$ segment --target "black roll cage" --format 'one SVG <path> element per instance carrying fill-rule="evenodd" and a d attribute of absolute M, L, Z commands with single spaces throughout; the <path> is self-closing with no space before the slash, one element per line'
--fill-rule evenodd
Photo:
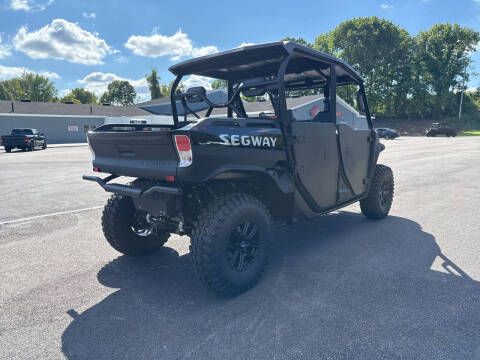
<path fill-rule="evenodd" d="M 297 171 L 294 150 L 295 139 L 292 135 L 291 124 L 294 120 L 292 111 L 287 110 L 286 91 L 296 89 L 311 89 L 323 86 L 327 109 L 322 115 L 321 121 L 336 124 L 337 142 L 337 149 L 340 159 L 340 174 L 354 195 L 355 194 L 347 176 L 344 167 L 339 136 L 339 126 L 336 122 L 336 93 L 337 85 L 344 85 L 355 84 L 359 86 L 357 96 L 361 98 L 363 104 L 362 113 L 366 118 L 371 134 L 367 140 L 371 143 L 367 178 L 370 180 L 374 171 L 376 146 L 375 140 L 377 136 L 374 130 L 366 96 L 363 80 L 357 72 L 342 60 L 295 43 L 286 42 L 269 44 L 252 47 L 251 53 L 256 49 L 263 50 L 269 46 L 285 50 L 276 70 L 275 88 L 279 89 L 275 99 L 269 94 L 280 124 L 284 140 L 289 171 L 293 178 L 297 189 L 313 213 L 321 214 L 332 209 L 320 209 L 305 187 Z M 171 103 L 175 125 L 178 125 L 178 116 L 176 106 L 179 96 L 183 99 L 182 103 L 188 111 L 184 95 L 175 93 L 183 76 L 191 74 L 202 75 L 214 75 L 226 69 L 215 69 L 204 64 L 203 60 L 214 62 L 216 56 L 228 56 L 236 51 L 232 50 L 218 55 L 212 55 L 196 60 L 192 60 L 173 66 L 170 70 L 177 75 L 171 90 Z M 285 82 L 289 64 L 293 58 L 308 59 L 319 65 L 315 70 L 325 78 L 314 83 L 302 72 L 303 79 L 297 76 L 297 81 Z M 221 105 L 229 105 L 234 103 L 242 88 L 238 83 L 239 78 L 229 77 L 224 73 L 223 80 L 227 80 L 227 103 Z M 368 191 L 371 182 L 368 181 L 365 194 L 357 194 L 357 197 L 344 204 L 338 204 L 337 208 L 361 199 Z M 233 118 L 233 111 L 238 112 L 233 106 L 227 106 L 227 118 Z M 200 97 L 210 105 L 207 116 L 211 114 L 212 107 L 205 95 Z M 344 73 L 340 77 L 337 73 L 337 67 Z M 246 113 L 240 100 L 241 112 Z M 256 66 L 261 68 L 261 62 L 257 61 Z M 253 68 L 257 76 L 260 70 Z M 271 66 L 268 71 L 273 72 Z M 246 75 L 245 71 L 241 74 Z"/>
<path fill-rule="evenodd" d="M 242 85 L 245 78 L 227 78 L 227 102 L 222 104 L 213 104 L 205 94 L 197 94 L 209 107 L 205 116 L 210 116 L 214 108 L 227 107 L 227 117 L 232 119 L 234 110 L 238 117 L 247 117 L 239 96 L 241 91 L 247 88 L 263 85 L 279 90 L 274 102 L 270 95 L 273 106 L 281 122 L 290 121 L 286 101 L 286 90 L 303 90 L 323 88 L 329 99 L 328 119 L 322 121 L 336 122 L 336 101 L 330 101 L 336 98 L 336 91 L 337 85 L 344 85 L 355 84 L 359 86 L 359 91 L 364 107 L 363 111 L 371 130 L 373 127 L 366 97 L 363 80 L 356 71 L 343 61 L 332 56 L 292 42 L 283 42 L 250 47 L 260 49 L 282 45 L 286 52 L 279 64 L 275 79 L 265 79 L 263 83 Z M 188 106 L 187 93 L 177 93 L 178 86 L 185 75 L 203 75 L 197 71 L 188 72 L 188 65 L 193 62 L 198 67 L 199 63 L 212 63 L 219 55 L 232 53 L 234 49 L 223 53 L 210 55 L 181 63 L 170 68 L 173 73 L 177 75 L 172 85 L 170 96 L 174 125 L 178 127 L 179 123 L 177 105 L 179 99 L 184 108 L 184 122 L 186 119 L 189 112 L 198 118 L 200 117 Z M 286 71 L 290 62 L 293 57 L 299 57 L 311 60 L 321 63 L 330 65 L 329 74 L 324 81 L 311 82 L 305 81 L 286 83 L 285 79 Z M 336 69 L 339 65 L 343 71 L 349 75 L 348 80 L 344 77 L 341 82 L 337 82 Z"/>

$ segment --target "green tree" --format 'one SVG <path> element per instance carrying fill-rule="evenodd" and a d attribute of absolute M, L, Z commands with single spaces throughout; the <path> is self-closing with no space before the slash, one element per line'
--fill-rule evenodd
<path fill-rule="evenodd" d="M 151 100 L 156 99 L 165 96 L 162 92 L 161 89 L 158 75 L 156 69 L 152 69 L 150 74 L 146 76 L 146 79 L 149 86 L 149 88 L 151 95 Z"/>
<path fill-rule="evenodd" d="M 83 88 L 73 88 L 67 95 L 74 99 L 78 100 L 80 103 L 85 104 L 96 104 L 97 102 L 97 98 L 95 94 L 94 93 Z"/>
<path fill-rule="evenodd" d="M 468 74 L 467 69 L 471 61 L 471 55 L 480 40 L 480 34 L 472 29 L 462 27 L 457 24 L 437 24 L 428 30 L 420 33 L 416 36 L 417 56 L 417 65 L 426 87 L 430 87 L 435 96 L 433 103 L 433 112 L 434 116 L 448 115 L 449 110 L 448 105 L 453 97 L 452 94 L 453 90 L 460 86 L 463 82 L 468 80 Z"/>
<path fill-rule="evenodd" d="M 95 104 L 97 103 L 97 99 L 96 95 L 92 92 L 89 91 L 82 88 L 77 88 L 73 89 L 68 93 L 60 100 L 63 102 L 70 102 L 86 104 Z"/>
<path fill-rule="evenodd" d="M 109 84 L 106 92 L 101 96 L 100 101 L 102 103 L 110 103 L 116 105 L 120 105 L 125 106 L 133 104 L 136 96 L 136 92 L 134 88 L 128 81 L 122 80 L 115 80 Z"/>
<path fill-rule="evenodd" d="M 111 103 L 111 97 L 107 90 L 106 92 L 103 93 L 99 99 L 99 103 L 102 104 L 107 104 Z"/>
<path fill-rule="evenodd" d="M 0 100 L 11 100 L 10 95 L 8 91 L 7 87 L 5 83 L 5 81 L 0 81 Z"/>
<path fill-rule="evenodd" d="M 305 46 L 312 47 L 314 45 L 308 42 L 304 39 L 300 37 L 294 38 L 296 37 L 286 37 L 281 40 L 283 41 L 289 41 L 298 43 Z"/>
<path fill-rule="evenodd" d="M 168 85 L 164 84 L 160 84 L 160 91 L 163 96 L 170 96 L 170 88 L 172 88 Z"/>
<path fill-rule="evenodd" d="M 225 80 L 219 79 L 215 79 L 211 84 L 212 89 L 227 89 L 227 81 Z"/>
<path fill-rule="evenodd" d="M 412 81 L 411 66 L 413 54 L 413 41 L 406 31 L 389 21 L 375 17 L 364 17 L 345 21 L 330 32 L 317 37 L 314 46 L 321 51 L 329 53 L 344 59 L 360 72 L 365 79 L 367 92 L 371 111 L 387 114 L 397 114 L 404 108 L 411 90 Z"/>
<path fill-rule="evenodd" d="M 63 103 L 71 103 L 78 104 L 82 103 L 76 98 L 75 97 L 72 93 L 68 93 L 68 94 L 61 98 L 60 101 Z"/>
<path fill-rule="evenodd" d="M 57 91 L 54 84 L 46 77 L 38 74 L 30 73 L 24 73 L 19 77 L 7 80 L 1 81 L 0 98 L 7 100 L 16 100 L 27 99 L 38 102 L 46 102 L 51 101 L 56 97 Z"/>

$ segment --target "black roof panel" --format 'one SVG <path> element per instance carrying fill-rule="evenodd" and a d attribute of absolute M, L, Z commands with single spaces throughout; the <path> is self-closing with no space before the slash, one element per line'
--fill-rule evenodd
<path fill-rule="evenodd" d="M 352 67 L 342 60 L 302 45 L 292 42 L 274 42 L 271 43 L 242 47 L 185 61 L 170 67 L 169 70 L 176 75 L 197 75 L 229 80 L 237 80 L 265 76 L 275 76 L 281 63 L 285 56 L 290 55 L 291 57 L 286 73 L 286 82 L 300 81 L 305 78 L 320 79 L 329 76 L 329 64 L 336 64 L 337 82 L 342 83 L 353 79 L 359 82 L 363 81 L 359 73 L 355 71 Z"/>

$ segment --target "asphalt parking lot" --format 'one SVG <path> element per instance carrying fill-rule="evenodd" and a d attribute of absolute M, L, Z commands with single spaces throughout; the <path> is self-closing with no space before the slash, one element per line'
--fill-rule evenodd
<path fill-rule="evenodd" d="M 232 299 L 219 298 L 203 288 L 195 276 L 188 252 L 188 238 L 173 236 L 159 253 L 138 260 L 122 256 L 107 245 L 100 228 L 101 207 L 108 196 L 97 185 L 79 180 L 82 174 L 90 173 L 90 154 L 87 147 L 56 148 L 32 152 L 0 153 L 0 358 L 37 359 L 179 359 L 480 359 L 480 161 L 480 138 L 402 138 L 388 142 L 380 161 L 393 167 L 396 178 L 396 196 L 390 218 L 376 222 L 365 219 L 355 205 L 313 221 L 277 230 L 270 267 L 260 284 L 249 292 Z"/>

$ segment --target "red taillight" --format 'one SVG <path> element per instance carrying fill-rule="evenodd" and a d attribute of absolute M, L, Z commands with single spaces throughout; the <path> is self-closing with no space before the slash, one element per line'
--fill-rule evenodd
<path fill-rule="evenodd" d="M 93 171 L 96 172 L 101 172 L 101 169 L 97 167 L 93 167 Z"/>
<path fill-rule="evenodd" d="M 25 144 L 26 143 L 30 142 L 29 141 L 29 140 L 26 136 L 24 139 Z"/>
<path fill-rule="evenodd" d="M 186 135 L 174 135 L 174 140 L 176 148 L 179 158 L 179 167 L 187 167 L 191 165 L 193 160 L 192 153 L 191 145 L 189 137 Z"/>
<path fill-rule="evenodd" d="M 191 151 L 191 146 L 189 137 L 185 135 L 175 135 L 175 140 L 176 146 L 178 151 Z"/>
<path fill-rule="evenodd" d="M 172 183 L 176 182 L 175 181 L 175 176 L 171 175 L 167 175 L 165 178 L 166 181 Z"/>

